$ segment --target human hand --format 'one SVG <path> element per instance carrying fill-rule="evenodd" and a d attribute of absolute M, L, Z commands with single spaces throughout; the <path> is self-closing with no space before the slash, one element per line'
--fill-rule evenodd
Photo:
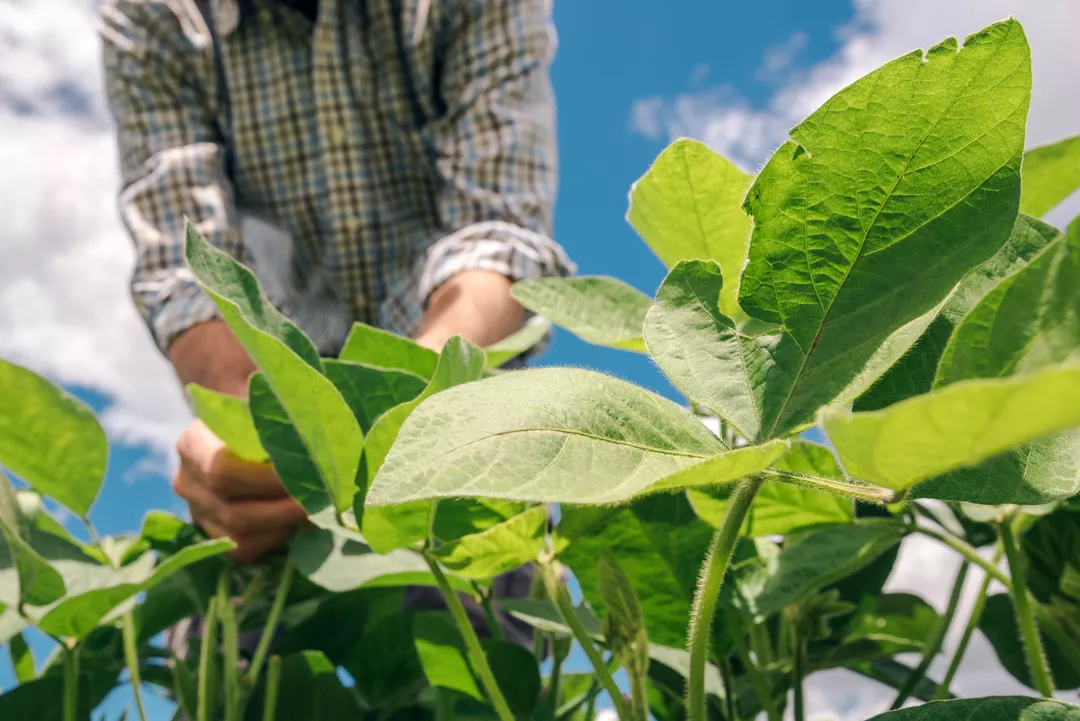
<path fill-rule="evenodd" d="M 298 525 L 306 520 L 306 514 L 300 505 L 290 497 L 270 464 L 251 463 L 234 456 L 203 422 L 197 419 L 183 431 L 177 443 L 181 466 L 171 481 L 174 491 L 188 503 L 193 520 L 212 538 L 228 537 L 238 545 L 232 552 L 233 559 L 243 563 L 253 563 L 264 554 L 283 546 L 289 541 Z"/>

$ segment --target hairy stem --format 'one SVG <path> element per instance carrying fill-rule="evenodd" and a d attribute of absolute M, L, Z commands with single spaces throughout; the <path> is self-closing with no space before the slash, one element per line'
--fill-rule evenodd
<path fill-rule="evenodd" d="M 131 687 L 138 715 L 140 721 L 148 721 L 142 697 L 139 664 L 134 616 L 133 612 L 129 610 L 123 616 L 122 623 L 123 645 L 126 665 L 129 673 Z"/>
<path fill-rule="evenodd" d="M 1028 594 L 1024 563 L 1013 528 L 1013 518 L 1008 518 L 999 524 L 999 530 L 1009 566 L 1012 583 L 1011 593 L 1017 621 L 1029 668 L 1035 688 L 1045 697 L 1052 697 L 1054 685 L 1045 655 Z"/>
<path fill-rule="evenodd" d="M 241 702 L 239 678 L 238 628 L 235 609 L 230 596 L 230 589 L 231 566 L 227 566 L 220 575 L 217 592 L 217 605 L 221 630 L 222 646 L 222 665 L 225 706 L 225 721 L 238 721 Z"/>
<path fill-rule="evenodd" d="M 891 710 L 899 709 L 908 699 L 923 679 L 932 662 L 940 650 L 959 602 L 966 576 L 970 568 L 970 563 L 963 561 L 957 573 L 944 614 L 939 618 L 933 630 L 931 637 L 927 639 L 923 654 L 919 664 L 905 680 L 891 706 Z"/>
<path fill-rule="evenodd" d="M 75 642 L 70 645 L 64 644 L 64 661 L 63 708 L 63 721 L 77 721 L 78 717 L 79 689 L 79 668 L 78 655 L 79 647 Z"/>
<path fill-rule="evenodd" d="M 804 685 L 807 644 L 800 626 L 800 620 L 792 615 L 790 626 L 791 633 L 792 675 L 794 721 L 805 721 Z"/>
<path fill-rule="evenodd" d="M 796 485 L 810 487 L 870 503 L 881 505 L 897 502 L 899 494 L 893 490 L 875 486 L 849 482 L 817 476 L 792 473 L 774 473 L 766 471 L 765 474 L 769 480 L 774 480 Z"/>
<path fill-rule="evenodd" d="M 436 560 L 429 552 L 425 551 L 423 555 L 435 579 L 463 639 L 474 671 L 501 721 L 514 721 L 514 717 L 496 682 L 492 671 L 475 632 L 460 600 Z"/>
<path fill-rule="evenodd" d="M 548 689 L 548 696 L 550 707 L 553 712 L 559 707 L 559 697 L 562 667 L 564 659 L 557 651 L 557 640 L 555 634 L 551 633 L 548 637 L 548 642 L 552 650 L 552 660 L 553 664 Z"/>
<path fill-rule="evenodd" d="M 276 706 L 281 673 L 281 660 L 279 656 L 272 656 L 269 662 L 265 690 L 263 716 L 263 721 L 274 721 L 276 713 Z"/>
<path fill-rule="evenodd" d="M 207 612 L 204 619 L 204 625 L 200 651 L 197 710 L 197 721 L 211 721 L 213 701 L 212 696 L 213 669 L 217 648 L 217 616 L 218 598 L 215 596 L 209 600 Z"/>
<path fill-rule="evenodd" d="M 582 647 L 593 667 L 600 684 L 610 695 L 618 717 L 622 721 L 631 721 L 634 717 L 620 690 L 619 690 L 607 665 L 603 660 L 592 639 L 578 616 L 565 587 L 558 579 L 553 569 L 549 567 L 544 569 L 550 595 L 565 623 L 569 626 L 574 637 Z"/>
<path fill-rule="evenodd" d="M 725 708 L 727 721 L 739 721 L 735 697 L 734 677 L 729 657 L 724 657 L 720 663 L 720 671 L 725 693 Z"/>
<path fill-rule="evenodd" d="M 690 660 L 687 709 L 689 721 L 706 721 L 705 671 L 708 660 L 712 620 L 718 595 L 742 526 L 754 497 L 764 481 L 764 476 L 756 475 L 740 481 L 732 496 L 728 509 L 721 527 L 714 536 L 702 568 L 693 603 L 690 621 L 690 637 L 688 641 Z"/>
<path fill-rule="evenodd" d="M 993 563 L 983 558 L 973 547 L 961 540 L 927 527 L 917 525 L 913 525 L 910 530 L 936 540 L 948 546 L 959 553 L 968 561 L 984 570 L 992 579 L 1000 582 L 1008 588 L 1012 587 L 1008 576 L 1004 573 Z"/>
<path fill-rule="evenodd" d="M 502 641 L 506 640 L 505 635 L 494 611 L 492 596 L 491 591 L 482 589 L 478 584 L 474 582 L 473 587 L 475 592 L 479 598 L 483 611 L 493 639 Z"/>
<path fill-rule="evenodd" d="M 984 578 L 962 636 L 954 653 L 947 671 L 940 684 L 935 695 L 935 699 L 946 699 L 949 695 L 949 690 L 961 663 L 966 653 L 967 648 L 984 611 L 989 587 L 993 579 L 989 574 L 984 574 Z M 1000 559 L 1004 550 L 999 543 L 993 561 L 995 565 Z"/>
<path fill-rule="evenodd" d="M 246 681 L 249 687 L 254 687 L 257 681 L 277 629 L 286 601 L 291 584 L 294 570 L 292 559 L 288 557 L 284 565 L 273 602 L 246 676 Z"/>
<path fill-rule="evenodd" d="M 745 637 L 741 634 L 735 633 L 735 640 L 736 651 L 750 681 L 752 687 L 757 695 L 762 707 L 766 714 L 768 721 L 780 721 L 781 717 L 775 705 L 770 686 L 760 668 L 759 663 L 752 658 Z"/>

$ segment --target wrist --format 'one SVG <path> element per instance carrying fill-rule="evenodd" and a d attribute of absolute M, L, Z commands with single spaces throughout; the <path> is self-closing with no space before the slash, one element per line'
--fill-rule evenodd
<path fill-rule="evenodd" d="M 517 330 L 524 322 L 524 309 L 510 294 L 512 280 L 498 273 L 481 270 L 471 270 L 456 274 L 432 293 L 414 339 L 420 344 L 438 351 L 451 336 L 459 335 L 482 347 L 499 341 Z"/>
<path fill-rule="evenodd" d="M 247 397 L 249 377 L 258 369 L 225 321 L 215 320 L 197 324 L 177 336 L 168 349 L 168 357 L 181 383 L 185 385 L 192 383 L 219 392 L 242 397 Z"/>

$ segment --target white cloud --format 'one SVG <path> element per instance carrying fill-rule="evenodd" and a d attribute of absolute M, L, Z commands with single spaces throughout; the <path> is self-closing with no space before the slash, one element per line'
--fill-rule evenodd
<path fill-rule="evenodd" d="M 113 402 L 102 419 L 115 441 L 146 443 L 166 454 L 189 415 L 180 389 L 170 369 L 153 344 L 129 298 L 127 284 L 135 255 L 117 214 L 115 195 L 119 182 L 116 151 L 104 97 L 99 45 L 92 21 L 96 3 L 91 0 L 38 0 L 20 3 L 0 3 L 0 166 L 0 195 L 4 200 L 4 222 L 0 227 L 0 356 L 27 366 L 63 384 L 86 386 L 107 394 Z"/>
<path fill-rule="evenodd" d="M 782 77 L 784 72 L 790 68 L 799 52 L 805 46 L 809 39 L 809 35 L 804 31 L 798 30 L 782 43 L 771 47 L 765 51 L 763 65 L 755 72 L 755 79 L 766 82 L 772 82 Z"/>

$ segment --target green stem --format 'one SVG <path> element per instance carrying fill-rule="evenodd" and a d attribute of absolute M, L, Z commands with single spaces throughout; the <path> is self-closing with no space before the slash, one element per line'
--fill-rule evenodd
<path fill-rule="evenodd" d="M 549 705 L 553 712 L 557 710 L 559 706 L 559 697 L 561 677 L 561 672 L 564 659 L 557 651 L 557 640 L 555 634 L 551 633 L 548 637 L 548 642 L 552 650 L 552 656 L 553 666 L 548 688 L 548 693 Z"/>
<path fill-rule="evenodd" d="M 225 721 L 238 721 L 240 709 L 240 693 L 238 661 L 238 631 L 235 608 L 232 603 L 230 591 L 231 564 L 223 570 L 219 578 L 217 594 L 217 606 L 221 630 L 224 695 L 225 701 Z"/>
<path fill-rule="evenodd" d="M 774 703 L 771 689 L 758 664 L 750 655 L 750 651 L 745 638 L 741 634 L 735 633 L 735 645 L 737 653 L 753 688 L 769 721 L 781 721 L 781 717 Z"/>
<path fill-rule="evenodd" d="M 628 673 L 631 684 L 631 711 L 636 721 L 649 721 L 649 709 L 647 676 L 647 672 Z"/>
<path fill-rule="evenodd" d="M 891 706 L 890 710 L 898 709 L 907 701 L 923 679 L 932 662 L 940 650 L 943 643 L 952 619 L 955 614 L 970 565 L 967 561 L 963 561 L 957 573 L 944 614 L 939 618 L 933 630 L 931 637 L 927 639 L 923 654 L 919 664 L 905 680 Z"/>
<path fill-rule="evenodd" d="M 472 626 L 461 602 L 436 560 L 428 550 L 423 555 L 441 591 L 463 639 L 475 674 L 479 679 L 501 721 L 514 721 L 514 717 L 498 686 L 475 631 Z"/>
<path fill-rule="evenodd" d="M 132 611 L 128 611 L 123 615 L 122 624 L 123 644 L 125 659 L 128 670 L 135 703 L 140 721 L 148 721 L 141 693 L 141 680 L 135 628 L 134 615 Z"/>
<path fill-rule="evenodd" d="M 63 716 L 64 721 L 77 721 L 78 717 L 79 687 L 79 678 L 78 645 L 74 643 L 70 646 L 64 645 L 64 655 Z"/>
<path fill-rule="evenodd" d="M 276 632 L 285 605 L 292 580 L 294 569 L 292 558 L 288 557 L 285 562 L 273 602 L 269 613 L 246 676 L 246 681 L 249 687 L 254 687 L 256 683 Z"/>
<path fill-rule="evenodd" d="M 455 701 L 452 691 L 445 688 L 438 687 L 435 689 L 436 697 L 435 721 L 453 721 L 454 717 Z"/>
<path fill-rule="evenodd" d="M 493 638 L 500 641 L 506 640 L 501 626 L 494 611 L 491 591 L 482 589 L 475 581 L 472 585 L 474 590 L 480 599 L 483 612 Z"/>
<path fill-rule="evenodd" d="M 555 576 L 551 569 L 545 569 L 548 578 L 549 592 L 560 614 L 583 649 L 593 667 L 597 677 L 603 687 L 610 695 L 618 717 L 622 721 L 631 721 L 634 717 L 621 692 L 618 688 L 610 671 L 600 654 L 574 608 L 566 588 Z"/>
<path fill-rule="evenodd" d="M 213 669 L 217 643 L 217 610 L 218 600 L 216 596 L 209 600 L 204 622 L 203 636 L 201 641 L 198 684 L 197 721 L 211 721 L 211 708 L 214 704 L 212 698 Z"/>
<path fill-rule="evenodd" d="M 792 672 L 793 699 L 794 721 L 805 721 L 804 688 L 806 653 L 806 643 L 798 625 L 798 620 L 794 619 L 791 624 Z"/>
<path fill-rule="evenodd" d="M 721 676 L 725 692 L 726 717 L 727 721 L 739 721 L 735 697 L 734 678 L 729 657 L 726 657 L 721 660 L 720 667 Z"/>
<path fill-rule="evenodd" d="M 985 608 L 989 586 L 993 579 L 989 574 L 984 574 L 984 578 L 962 636 L 954 653 L 947 671 L 936 692 L 935 699 L 939 700 L 948 698 L 949 690 L 980 620 Z M 999 544 L 995 553 L 994 560 L 995 565 L 1000 559 L 1004 550 Z"/>
<path fill-rule="evenodd" d="M 1076 670 L 1080 672 L 1080 645 L 1041 604 L 1036 601 L 1033 604 L 1036 619 L 1046 635 L 1057 644 L 1058 648 Z"/>
<path fill-rule="evenodd" d="M 882 487 L 842 481 L 817 476 L 791 473 L 780 473 L 765 472 L 769 479 L 791 484 L 813 488 L 879 505 L 883 505 L 895 502 L 900 497 L 897 492 Z"/>
<path fill-rule="evenodd" d="M 265 690 L 263 716 L 263 721 L 274 721 L 276 712 L 276 705 L 281 674 L 281 660 L 279 656 L 272 656 L 269 662 Z"/>
<path fill-rule="evenodd" d="M 1052 697 L 1054 685 L 1045 655 L 1028 594 L 1024 564 L 1013 528 L 1013 518 L 1008 518 L 999 524 L 999 529 L 1012 580 L 1012 596 L 1015 613 L 1033 682 L 1037 690 L 1045 697 Z"/>
<path fill-rule="evenodd" d="M 705 671 L 708 660 L 712 620 L 718 595 L 741 529 L 754 497 L 765 479 L 758 474 L 740 481 L 731 498 L 728 509 L 721 527 L 714 536 L 710 548 L 703 564 L 691 611 L 689 644 L 690 661 L 687 704 L 689 721 L 706 721 Z"/>
<path fill-rule="evenodd" d="M 970 545 L 954 537 L 927 527 L 917 525 L 913 525 L 910 530 L 936 540 L 948 546 L 960 554 L 971 563 L 980 567 L 994 580 L 998 581 L 1008 588 L 1011 588 L 1010 578 L 993 563 L 985 559 Z"/>

